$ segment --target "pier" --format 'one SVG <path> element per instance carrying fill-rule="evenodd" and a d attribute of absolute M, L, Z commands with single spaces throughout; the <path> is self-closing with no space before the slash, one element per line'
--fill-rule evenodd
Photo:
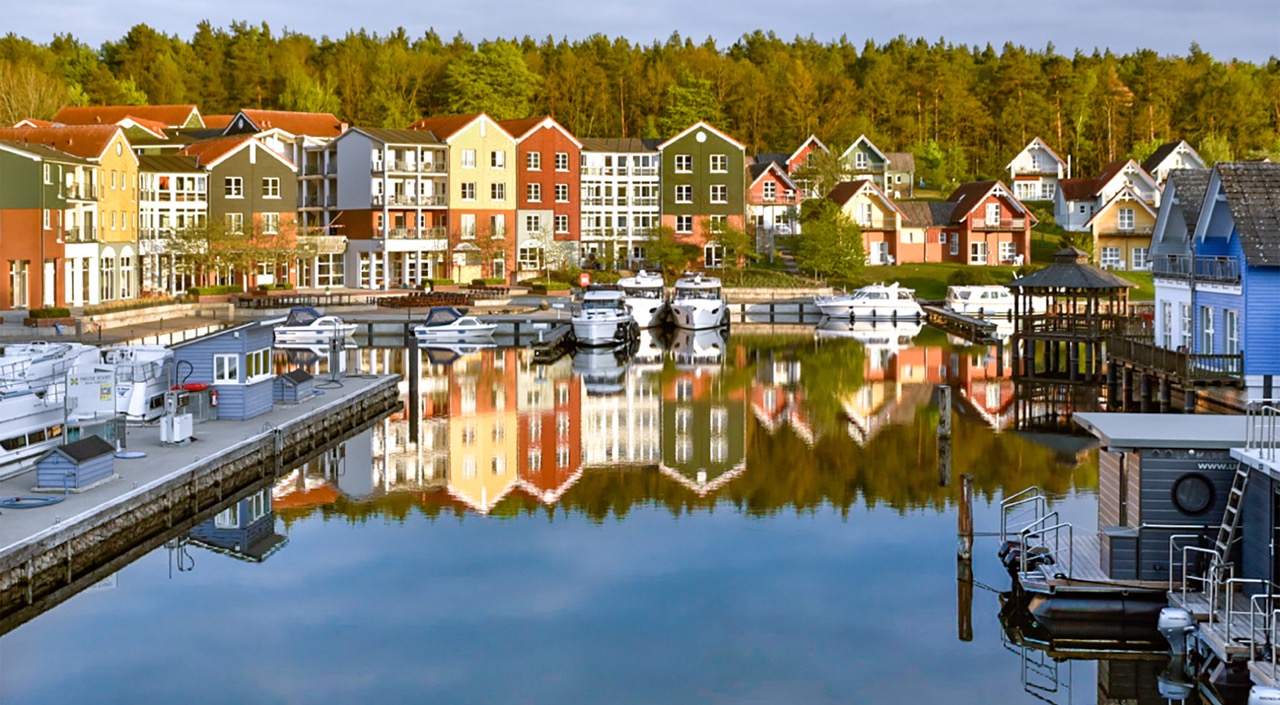
<path fill-rule="evenodd" d="M 1004 337 L 1000 335 L 999 326 L 996 321 L 964 315 L 935 305 L 924 306 L 926 321 L 929 325 L 977 344 L 1002 345 Z"/>
<path fill-rule="evenodd" d="M 161 544 L 173 529 L 228 503 L 238 493 L 255 483 L 275 477 L 400 407 L 397 375 L 344 378 L 340 385 L 297 405 L 278 405 L 269 413 L 245 421 L 211 421 L 195 426 L 195 440 L 179 445 L 162 445 L 158 427 L 129 428 L 126 449 L 147 454 L 142 458 L 114 460 L 117 479 L 82 493 L 69 493 L 61 503 L 30 509 L 4 509 L 0 521 L 0 635 L 114 571 L 124 556 L 126 563 Z M 0 481 L 0 496 L 31 496 L 34 472 Z"/>

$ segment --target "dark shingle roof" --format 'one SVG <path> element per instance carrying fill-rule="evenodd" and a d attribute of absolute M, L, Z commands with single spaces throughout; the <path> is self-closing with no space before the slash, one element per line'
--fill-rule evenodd
<path fill-rule="evenodd" d="M 915 167 L 914 154 L 909 152 L 887 152 L 885 155 L 888 160 L 890 170 L 896 172 L 904 172 L 915 173 Z"/>
<path fill-rule="evenodd" d="M 80 463 L 109 454 L 114 454 L 115 448 L 109 443 L 96 435 L 91 435 L 74 442 L 56 448 L 53 452 L 60 452 L 75 462 Z"/>
<path fill-rule="evenodd" d="M 1145 160 L 1141 164 L 1142 168 L 1149 173 L 1153 173 L 1159 165 L 1162 162 L 1175 151 L 1182 142 L 1180 141 L 1174 141 L 1162 144 Z"/>
<path fill-rule="evenodd" d="M 628 138 L 580 138 L 583 145 L 583 151 L 598 152 L 656 152 L 659 140 Z"/>
<path fill-rule="evenodd" d="M 40 144 L 0 139 L 0 143 L 14 150 L 21 151 L 48 161 L 76 164 L 92 164 L 89 160 L 66 153 Z"/>
<path fill-rule="evenodd" d="M 313 375 L 303 369 L 299 368 L 286 373 L 280 376 L 284 380 L 295 385 L 301 384 L 313 379 Z"/>
<path fill-rule="evenodd" d="M 791 155 L 778 153 L 762 153 L 756 155 L 755 159 L 757 164 L 766 164 L 770 162 L 776 163 L 786 172 L 786 165 L 787 161 Z"/>
<path fill-rule="evenodd" d="M 1238 231 L 1247 263 L 1254 266 L 1280 266 L 1280 164 L 1251 162 L 1220 164 L 1216 167 L 1232 218 Z"/>
<path fill-rule="evenodd" d="M 207 171 L 198 165 L 197 160 L 193 157 L 166 155 L 153 155 L 146 154 L 138 156 L 139 170 L 144 172 L 165 173 L 175 173 L 202 172 Z"/>
<path fill-rule="evenodd" d="M 867 184 L 874 186 L 874 182 L 868 179 L 857 179 L 859 180 L 841 182 L 834 187 L 826 197 L 829 200 L 843 206 Z"/>
<path fill-rule="evenodd" d="M 948 202 L 930 201 L 897 201 L 897 205 L 904 213 L 904 227 L 917 228 L 946 225 L 954 206 Z"/>
<path fill-rule="evenodd" d="M 1106 290 L 1128 289 L 1136 286 L 1134 283 L 1093 266 L 1087 263 L 1088 254 L 1076 248 L 1066 248 L 1055 253 L 1055 264 L 1014 280 L 1007 285 L 1011 289 L 1079 289 Z"/>
<path fill-rule="evenodd" d="M 384 128 L 370 128 L 360 127 L 359 131 L 385 143 L 402 144 L 430 144 L 434 145 L 443 144 L 432 131 L 419 130 Z"/>
<path fill-rule="evenodd" d="M 1198 220 L 1203 204 L 1211 173 L 1210 169 L 1177 169 L 1169 173 L 1169 181 L 1174 187 L 1178 202 L 1183 214 L 1183 219 L 1189 229 L 1194 229 Z"/>

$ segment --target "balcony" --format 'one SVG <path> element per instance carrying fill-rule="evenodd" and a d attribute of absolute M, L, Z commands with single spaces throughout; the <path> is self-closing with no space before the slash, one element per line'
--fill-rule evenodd
<path fill-rule="evenodd" d="M 96 184 L 70 184 L 66 190 L 66 198 L 72 200 L 80 200 L 95 201 L 98 197 L 98 190 Z"/>
<path fill-rule="evenodd" d="M 1240 274 L 1238 260 L 1230 257 L 1175 255 L 1155 255 L 1152 259 L 1152 271 L 1155 276 L 1177 279 L 1193 279 L 1208 282 L 1236 284 L 1240 283 Z"/>
<path fill-rule="evenodd" d="M 1147 224 L 1126 229 L 1117 227 L 1108 227 L 1097 231 L 1097 237 L 1132 237 L 1137 236 L 1149 238 L 1153 232 L 1153 225 Z"/>
<path fill-rule="evenodd" d="M 306 196 L 304 203 L 304 207 L 313 208 L 333 208 L 336 204 L 336 200 L 333 196 L 327 197 L 316 195 Z"/>
<path fill-rule="evenodd" d="M 1166 349 L 1144 339 L 1113 336 L 1108 341 L 1108 357 L 1115 362 L 1172 376 L 1185 385 L 1220 386 L 1243 386 L 1243 354 L 1197 354 Z"/>
<path fill-rule="evenodd" d="M 64 232 L 64 241 L 67 243 L 88 243 L 97 241 L 95 228 L 81 227 L 68 228 Z"/>
<path fill-rule="evenodd" d="M 395 228 L 385 229 L 383 233 L 384 238 L 391 239 L 445 239 L 448 235 L 446 227 L 419 228 Z"/>
<path fill-rule="evenodd" d="M 1012 219 L 1003 220 L 999 223 L 990 223 L 985 221 L 981 221 L 974 225 L 972 230 L 981 232 L 1004 231 L 1020 231 L 1025 229 L 1027 222 L 1025 218 L 1016 218 Z"/>
<path fill-rule="evenodd" d="M 417 169 L 418 173 L 437 174 L 442 175 L 446 173 L 445 164 L 432 161 L 420 161 L 417 165 Z"/>

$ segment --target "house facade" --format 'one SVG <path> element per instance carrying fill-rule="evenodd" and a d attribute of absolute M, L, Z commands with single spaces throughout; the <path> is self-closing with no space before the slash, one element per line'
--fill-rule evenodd
<path fill-rule="evenodd" d="M 546 264 L 545 252 L 557 243 L 577 243 L 580 230 L 581 199 L 582 143 L 560 124 L 550 117 L 501 122 L 501 126 L 515 138 L 517 147 L 515 167 L 517 171 L 515 196 L 517 209 L 515 218 L 516 248 L 516 278 L 535 275 Z"/>
<path fill-rule="evenodd" d="M 947 245 L 943 261 L 957 261 L 972 265 L 1019 265 L 1030 260 L 1031 228 L 1037 220 L 1001 181 L 984 181 L 964 183 L 952 193 L 947 202 L 954 206 L 946 227 Z"/>
<path fill-rule="evenodd" d="M 140 289 L 144 292 L 181 292 L 197 284 L 193 273 L 183 260 L 178 240 L 184 232 L 203 229 L 208 223 L 209 206 L 208 193 L 208 171 L 199 165 L 196 157 L 143 155 L 139 157 L 139 227 Z"/>
<path fill-rule="evenodd" d="M 1067 163 L 1039 137 L 1035 137 L 1006 167 L 1015 196 L 1022 201 L 1053 201 L 1057 193 L 1061 180 L 1066 178 Z"/>
<path fill-rule="evenodd" d="M 661 222 L 661 158 L 657 140 L 594 138 L 583 138 L 581 152 L 580 241 L 581 257 L 585 259 L 594 252 L 596 260 L 607 259 L 605 253 L 611 248 L 616 252 L 615 261 L 632 266 L 638 266 L 645 261 L 645 245 Z"/>
<path fill-rule="evenodd" d="M 871 265 L 889 265 L 898 262 L 897 247 L 902 218 L 902 212 L 892 200 L 870 179 L 839 183 L 826 198 L 838 206 L 849 219 L 858 225 L 861 230 L 867 263 Z"/>
<path fill-rule="evenodd" d="M 271 362 L 274 339 L 274 326 L 283 319 L 267 319 L 225 329 L 209 335 L 172 345 L 176 365 L 180 365 L 189 372 L 183 379 L 191 383 L 202 383 L 211 385 L 218 395 L 218 418 L 237 420 L 252 418 L 269 412 L 273 404 L 274 373 Z"/>
<path fill-rule="evenodd" d="M 882 151 L 863 134 L 840 156 L 848 173 L 852 175 L 852 180 L 871 179 L 885 193 L 895 198 L 911 198 L 914 194 L 914 155 L 909 153 L 891 153 Z"/>
<path fill-rule="evenodd" d="M 1156 343 L 1171 350 L 1191 350 L 1194 336 L 1194 318 L 1192 296 L 1192 238 L 1204 203 L 1210 175 L 1209 170 L 1179 170 L 1171 173 L 1166 184 L 1150 244 L 1150 249 L 1156 305 L 1154 321 Z"/>
<path fill-rule="evenodd" d="M 1180 140 L 1161 144 L 1142 164 L 1143 169 L 1161 186 L 1165 184 L 1171 172 L 1182 169 L 1204 169 L 1208 166 L 1201 156 L 1185 141 Z"/>
<path fill-rule="evenodd" d="M 658 146 L 661 155 L 662 225 L 673 229 L 678 240 L 703 247 L 703 265 L 711 267 L 720 266 L 724 251 L 715 244 L 715 231 L 722 226 L 744 229 L 745 200 L 745 153 L 743 145 L 704 122 L 698 122 Z"/>
<path fill-rule="evenodd" d="M 53 149 L 0 140 L 0 276 L 0 305 L 10 309 L 68 305 L 67 289 L 56 273 L 66 264 L 64 244 L 65 225 L 70 207 L 63 182 L 66 172 L 80 161 L 65 154 L 65 162 Z"/>
<path fill-rule="evenodd" d="M 1089 230 L 1088 224 L 1091 218 L 1118 193 L 1126 187 L 1132 189 L 1137 196 L 1153 207 L 1159 205 L 1160 187 L 1156 182 L 1135 160 L 1111 162 L 1096 178 L 1071 178 L 1061 180 L 1054 198 L 1055 222 L 1067 231 L 1084 232 Z"/>
<path fill-rule="evenodd" d="M 799 234 L 800 230 L 799 222 L 801 195 L 800 189 L 776 161 L 754 163 L 748 168 L 747 209 L 748 227 L 755 232 L 758 252 L 769 252 L 775 236 Z"/>
<path fill-rule="evenodd" d="M 1144 270 L 1149 268 L 1149 251 L 1152 233 L 1157 217 L 1157 211 L 1129 187 L 1124 187 L 1098 210 L 1086 225 L 1091 229 L 1095 253 L 1100 267 L 1107 269 L 1123 269 Z"/>

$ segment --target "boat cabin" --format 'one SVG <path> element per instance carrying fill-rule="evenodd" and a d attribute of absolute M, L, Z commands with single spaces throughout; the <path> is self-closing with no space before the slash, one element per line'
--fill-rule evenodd
<path fill-rule="evenodd" d="M 173 345 L 177 381 L 181 384 L 208 384 L 217 392 L 218 418 L 234 420 L 248 419 L 270 412 L 273 402 L 273 380 L 272 353 L 274 341 L 274 327 L 282 321 L 278 318 L 257 321 L 234 327 Z"/>

